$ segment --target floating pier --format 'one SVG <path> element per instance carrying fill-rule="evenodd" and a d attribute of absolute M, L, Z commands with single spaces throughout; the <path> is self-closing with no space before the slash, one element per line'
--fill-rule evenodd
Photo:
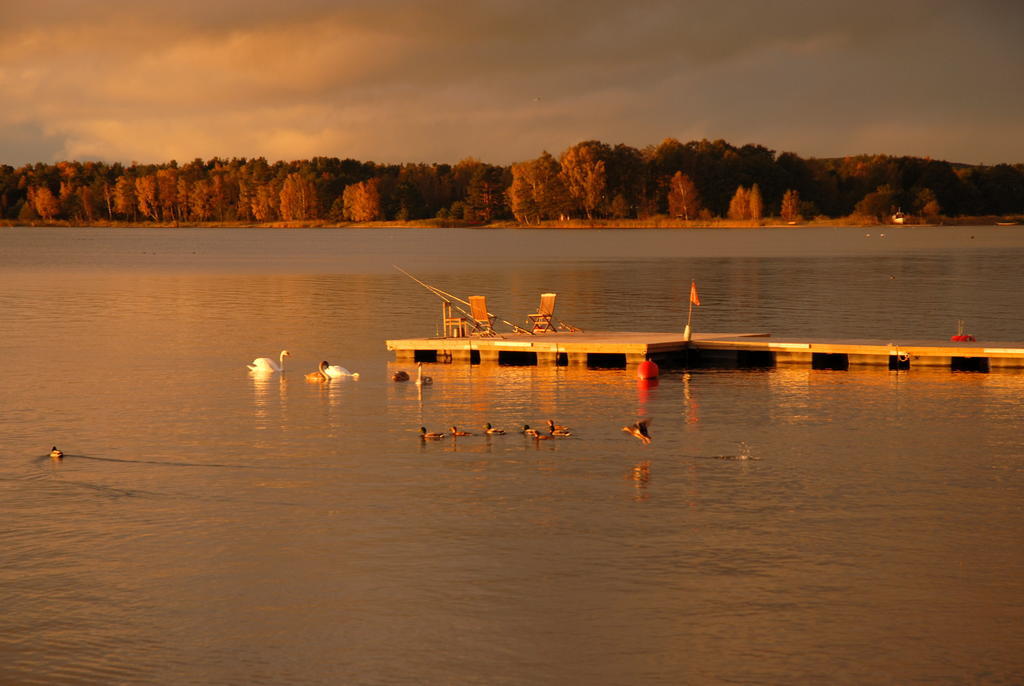
<path fill-rule="evenodd" d="M 818 339 L 774 336 L 766 333 L 694 333 L 689 341 L 680 333 L 646 332 L 588 332 L 571 333 L 513 334 L 387 340 L 387 349 L 393 351 L 397 361 L 483 364 L 490 363 L 513 365 L 578 365 L 596 368 L 627 368 L 648 359 L 668 367 L 700 367 L 709 366 L 768 367 L 780 365 L 802 365 L 814 368 L 843 370 L 862 366 L 904 370 L 918 366 L 963 371 L 1024 370 L 1024 342 L 891 341 L 871 339 Z"/>

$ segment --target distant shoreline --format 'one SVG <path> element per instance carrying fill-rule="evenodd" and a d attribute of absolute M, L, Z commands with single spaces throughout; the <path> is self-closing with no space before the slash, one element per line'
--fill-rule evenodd
<path fill-rule="evenodd" d="M 332 222 L 324 220 L 256 222 L 152 222 L 100 221 L 87 224 L 81 224 L 65 220 L 35 221 L 26 222 L 8 219 L 0 220 L 1 227 L 130 228 L 213 228 L 236 229 L 269 228 L 285 229 L 298 228 L 317 228 L 330 229 L 419 228 L 444 229 L 448 228 L 511 229 L 748 229 L 874 227 L 919 228 L 946 226 L 1024 225 L 1024 216 L 987 216 L 943 217 L 934 223 L 927 222 L 898 224 L 872 222 L 860 217 L 849 217 L 788 222 L 770 218 L 759 222 L 716 219 L 709 221 L 683 220 L 660 217 L 645 219 L 611 219 L 544 221 L 537 224 L 521 224 L 514 221 L 501 221 L 484 224 L 448 220 L 428 219 L 401 221 L 396 220 L 367 222 Z"/>

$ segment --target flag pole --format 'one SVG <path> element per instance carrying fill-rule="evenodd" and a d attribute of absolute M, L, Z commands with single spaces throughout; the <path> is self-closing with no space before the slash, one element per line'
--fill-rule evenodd
<path fill-rule="evenodd" d="M 688 298 L 689 304 L 687 322 L 684 329 L 684 341 L 689 342 L 692 336 L 691 327 L 693 304 L 693 294 L 695 287 L 695 281 L 691 280 L 691 286 L 690 297 Z"/>

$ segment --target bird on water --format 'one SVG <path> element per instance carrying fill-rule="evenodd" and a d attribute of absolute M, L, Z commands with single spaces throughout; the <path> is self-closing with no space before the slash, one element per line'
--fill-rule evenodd
<path fill-rule="evenodd" d="M 422 373 L 422 363 L 418 363 L 417 370 L 417 377 L 415 381 L 416 385 L 429 385 L 433 383 L 432 377 L 428 376 L 424 376 Z"/>
<path fill-rule="evenodd" d="M 274 372 L 284 372 L 284 358 L 290 356 L 289 350 L 282 350 L 279 355 L 279 359 L 276 363 L 272 358 L 262 357 L 254 359 L 253 362 L 247 365 L 250 371 L 271 373 Z"/>
<path fill-rule="evenodd" d="M 63 459 L 64 453 L 55 446 L 53 446 L 49 454 L 52 459 L 58 460 Z"/>
<path fill-rule="evenodd" d="M 648 426 L 651 420 L 649 419 L 643 419 L 629 426 L 622 427 L 622 431 L 626 432 L 635 437 L 645 444 L 649 444 L 652 440 L 652 439 L 649 433 Z"/>
<path fill-rule="evenodd" d="M 316 371 L 305 374 L 305 379 L 310 382 L 325 382 L 330 380 L 330 377 L 324 372 L 325 368 L 329 363 L 325 360 L 320 362 Z"/>
<path fill-rule="evenodd" d="M 536 440 L 548 440 L 552 438 L 551 434 L 546 434 L 532 428 L 528 425 L 523 425 L 522 433 L 535 439 Z"/>

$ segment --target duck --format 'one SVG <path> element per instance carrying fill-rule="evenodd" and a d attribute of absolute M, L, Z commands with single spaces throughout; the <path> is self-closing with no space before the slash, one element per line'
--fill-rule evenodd
<path fill-rule="evenodd" d="M 535 429 L 530 428 L 529 425 L 524 425 L 522 433 L 535 439 L 536 440 L 548 440 L 553 437 L 549 434 L 545 434 Z"/>
<path fill-rule="evenodd" d="M 551 432 L 554 433 L 561 431 L 562 432 L 566 432 L 565 435 L 570 435 L 568 432 L 570 431 L 569 427 L 562 425 L 556 424 L 553 420 L 549 419 L 547 423 Z"/>
<path fill-rule="evenodd" d="M 49 454 L 52 459 L 59 460 L 63 459 L 64 453 L 55 446 L 53 446 Z"/>
<path fill-rule="evenodd" d="M 507 432 L 501 429 L 492 427 L 491 423 L 487 422 L 484 427 L 484 433 L 490 435 L 503 435 Z"/>
<path fill-rule="evenodd" d="M 346 377 L 359 378 L 359 373 L 357 372 L 353 373 L 343 366 L 335 365 L 330 365 L 327 361 L 323 361 L 323 371 L 326 376 L 330 378 L 337 378 Z"/>
<path fill-rule="evenodd" d="M 450 435 L 454 437 L 463 436 L 469 436 L 474 435 L 470 432 L 462 431 L 458 430 L 456 426 L 452 425 L 450 429 Z"/>
<path fill-rule="evenodd" d="M 428 376 L 423 376 L 422 371 L 422 363 L 418 363 L 417 370 L 417 377 L 415 381 L 416 385 L 429 385 L 433 383 L 432 377 Z"/>
<path fill-rule="evenodd" d="M 411 379 L 409 375 L 406 371 L 400 370 L 393 373 L 391 377 L 393 381 L 398 382 L 405 382 Z"/>
<path fill-rule="evenodd" d="M 439 439 L 443 438 L 447 435 L 441 431 L 441 433 L 435 432 L 427 432 L 426 427 L 420 426 L 420 434 L 422 439 Z"/>
<path fill-rule="evenodd" d="M 284 372 L 284 358 L 290 356 L 289 350 L 281 350 L 277 363 L 273 359 L 266 357 L 255 358 L 251 363 L 247 365 L 250 371 L 255 372 L 273 373 L 274 372 Z"/>
<path fill-rule="evenodd" d="M 649 444 L 652 440 L 652 439 L 649 433 L 648 426 L 651 420 L 649 419 L 643 419 L 629 426 L 622 427 L 622 431 L 626 432 L 635 437 L 645 444 Z"/>
<path fill-rule="evenodd" d="M 330 377 L 324 371 L 328 363 L 326 360 L 319 363 L 317 371 L 305 374 L 306 381 L 311 382 L 326 382 L 330 380 Z"/>

